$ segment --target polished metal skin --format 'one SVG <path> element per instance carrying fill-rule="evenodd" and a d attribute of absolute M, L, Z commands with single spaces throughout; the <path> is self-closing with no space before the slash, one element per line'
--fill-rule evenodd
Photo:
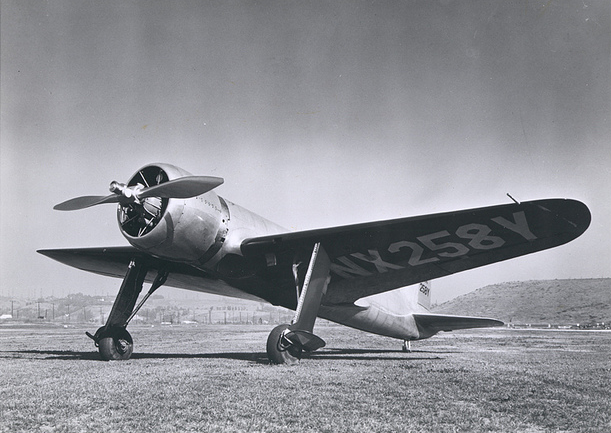
<path fill-rule="evenodd" d="M 561 245 L 578 237 L 589 227 L 591 216 L 587 206 L 575 200 L 547 199 L 430 215 L 297 232 L 290 232 L 276 224 L 219 196 L 214 190 L 224 179 L 207 176 L 194 176 L 182 169 L 169 164 L 152 164 L 140 168 L 127 183 L 111 182 L 111 195 L 78 197 L 57 205 L 57 210 L 76 210 L 107 203 L 118 203 L 117 216 L 120 230 L 132 247 L 116 247 L 39 251 L 51 258 L 83 270 L 125 279 L 106 325 L 90 336 L 98 344 L 104 339 L 104 356 L 121 358 L 123 349 L 125 327 L 140 306 L 135 303 L 145 281 L 153 283 L 150 293 L 163 284 L 180 288 L 241 298 L 265 301 L 298 311 L 293 324 L 274 330 L 270 357 L 279 360 L 288 358 L 283 350 L 287 344 L 297 353 L 322 347 L 325 342 L 312 333 L 316 316 L 359 329 L 407 341 L 428 338 L 441 331 L 503 325 L 495 319 L 430 314 L 428 310 L 430 295 L 429 283 L 405 289 L 414 284 Z"/>

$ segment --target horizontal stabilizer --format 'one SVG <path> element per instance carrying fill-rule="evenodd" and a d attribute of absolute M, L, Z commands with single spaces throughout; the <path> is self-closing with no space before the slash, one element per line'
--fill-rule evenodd
<path fill-rule="evenodd" d="M 443 315 L 435 314 L 412 314 L 419 328 L 434 332 L 476 328 L 494 327 L 503 326 L 503 322 L 495 319 L 464 316 Z"/>

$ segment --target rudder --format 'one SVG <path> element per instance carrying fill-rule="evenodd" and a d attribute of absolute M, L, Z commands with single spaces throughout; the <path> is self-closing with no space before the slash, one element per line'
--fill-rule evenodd
<path fill-rule="evenodd" d="M 428 310 L 430 309 L 431 301 L 431 285 L 430 281 L 424 281 L 419 284 L 418 293 L 418 304 Z"/>

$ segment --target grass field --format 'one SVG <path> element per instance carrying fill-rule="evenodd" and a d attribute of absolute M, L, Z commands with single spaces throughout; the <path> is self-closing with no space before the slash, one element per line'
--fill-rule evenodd
<path fill-rule="evenodd" d="M 338 326 L 317 326 L 317 333 L 327 341 L 327 346 L 295 366 L 269 366 L 263 348 L 271 326 L 193 326 L 131 327 L 136 347 L 133 359 L 123 362 L 101 362 L 84 329 L 0 327 L 0 432 L 14 432 L 402 432 L 611 432 L 611 332 L 510 330 L 504 329 L 443 333 L 431 339 L 413 343 L 413 353 L 402 353 L 399 341 L 368 334 Z"/>

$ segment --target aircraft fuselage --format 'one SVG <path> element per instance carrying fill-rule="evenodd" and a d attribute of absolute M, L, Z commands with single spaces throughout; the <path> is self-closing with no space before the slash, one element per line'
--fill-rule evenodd
<path fill-rule="evenodd" d="M 119 225 L 124 236 L 134 247 L 157 258 L 186 263 L 212 276 L 196 285 L 190 285 L 189 289 L 216 294 L 232 295 L 227 284 L 240 290 L 234 294 L 240 297 L 240 292 L 245 292 L 271 303 L 291 309 L 296 309 L 297 299 L 294 289 L 294 276 L 288 272 L 279 276 L 274 257 L 268 257 L 266 263 L 250 263 L 242 254 L 240 246 L 245 239 L 284 233 L 288 230 L 218 195 L 213 190 L 202 195 L 187 199 L 170 199 L 163 203 L 163 214 L 155 221 L 143 221 L 141 225 L 145 228 L 126 230 L 124 226 L 125 216 L 120 207 L 118 213 Z M 402 339 L 415 339 L 423 337 L 408 310 L 398 314 L 373 306 L 337 305 L 326 303 L 324 297 L 318 316 L 341 324 L 374 333 Z M 190 174 L 186 171 L 166 164 L 157 164 L 167 175 L 170 180 Z M 129 184 L 135 183 L 147 175 L 137 173 Z M 283 289 L 278 284 L 292 287 Z"/>

